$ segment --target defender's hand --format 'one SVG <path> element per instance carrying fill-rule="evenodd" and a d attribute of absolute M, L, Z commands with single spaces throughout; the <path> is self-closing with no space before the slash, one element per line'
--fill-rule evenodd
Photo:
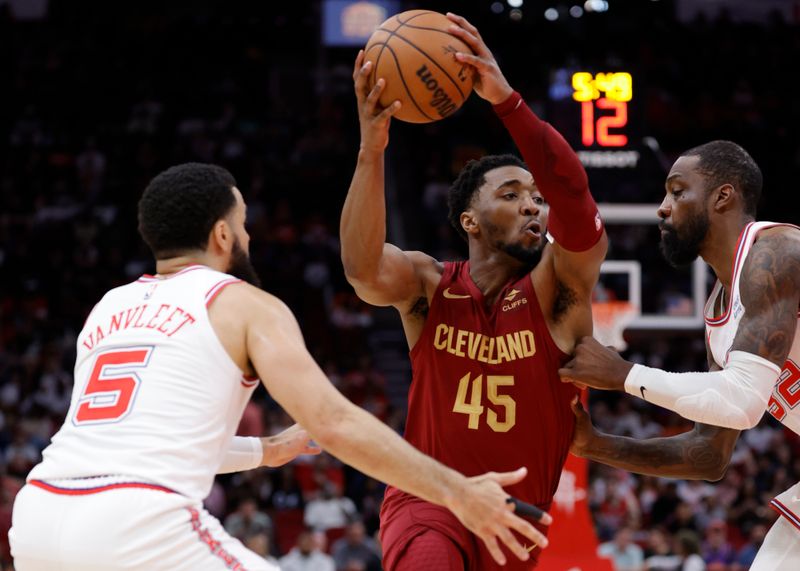
<path fill-rule="evenodd" d="M 448 12 L 446 16 L 453 22 L 448 31 L 469 45 L 474 54 L 456 53 L 457 60 L 467 64 L 474 68 L 476 72 L 476 77 L 474 83 L 474 90 L 480 97 L 495 105 L 503 102 L 512 94 L 513 90 L 503 75 L 494 57 L 481 37 L 479 31 L 463 17 Z"/>
<path fill-rule="evenodd" d="M 582 338 L 576 346 L 572 359 L 559 369 L 559 374 L 563 382 L 571 382 L 582 388 L 586 386 L 603 390 L 615 390 L 624 391 L 625 380 L 633 365 L 621 358 L 616 351 L 599 343 L 595 338 L 587 336 Z"/>
<path fill-rule="evenodd" d="M 355 61 L 353 77 L 358 106 L 362 150 L 383 152 L 388 145 L 389 135 L 389 127 L 391 118 L 400 108 L 401 102 L 397 99 L 387 108 L 380 107 L 379 99 L 385 85 L 385 80 L 379 77 L 374 87 L 370 90 L 368 79 L 373 66 L 372 61 L 364 63 L 365 55 L 364 51 L 360 50 Z"/>
<path fill-rule="evenodd" d="M 499 538 L 519 559 L 525 561 L 529 559 L 529 548 L 523 546 L 514 535 L 511 530 L 518 532 L 533 544 L 545 548 L 548 543 L 546 537 L 530 523 L 514 514 L 514 505 L 508 502 L 509 496 L 501 487 L 519 483 L 528 473 L 524 467 L 513 472 L 501 473 L 492 472 L 467 479 L 467 488 L 452 501 L 453 505 L 448 506 L 465 526 L 484 541 L 490 553 L 497 563 L 504 566 L 506 558 L 498 543 Z M 552 522 L 551 516 L 545 512 L 540 519 L 540 523 L 548 525 Z"/>
<path fill-rule="evenodd" d="M 579 397 L 575 396 L 571 402 L 572 411 L 576 418 L 576 422 L 572 442 L 570 448 L 570 452 L 575 455 L 584 458 L 586 450 L 590 448 L 595 434 L 595 430 L 589 414 L 583 407 Z"/>
<path fill-rule="evenodd" d="M 314 444 L 309 434 L 298 423 L 274 436 L 261 439 L 264 452 L 262 466 L 276 467 L 286 464 L 298 456 L 307 454 L 316 455 L 321 453 L 321 448 Z"/>

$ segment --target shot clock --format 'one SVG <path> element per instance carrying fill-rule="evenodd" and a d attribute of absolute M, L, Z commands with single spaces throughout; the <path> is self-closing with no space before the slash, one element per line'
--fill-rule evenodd
<path fill-rule="evenodd" d="M 591 71 L 583 69 L 562 69 L 553 72 L 549 93 L 548 119 L 562 134 L 574 148 L 587 168 L 635 169 L 640 159 L 640 136 L 638 108 L 636 104 L 636 86 L 634 76 L 630 71 L 620 70 Z"/>
<path fill-rule="evenodd" d="M 628 137 L 624 130 L 628 124 L 628 104 L 633 98 L 633 82 L 631 74 L 626 72 L 613 72 L 592 74 L 588 72 L 576 72 L 572 74 L 573 99 L 581 105 L 581 142 L 586 148 L 596 144 L 601 147 L 623 147 L 628 144 Z"/>

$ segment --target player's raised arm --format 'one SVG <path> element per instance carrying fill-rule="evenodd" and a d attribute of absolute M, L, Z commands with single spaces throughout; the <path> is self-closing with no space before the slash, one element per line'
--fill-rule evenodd
<path fill-rule="evenodd" d="M 409 300 L 418 298 L 423 292 L 422 282 L 417 275 L 413 259 L 394 245 L 386 243 L 386 212 L 384 190 L 384 154 L 389 138 L 389 127 L 392 114 L 399 109 L 400 102 L 396 101 L 388 108 L 381 108 L 378 101 L 385 84 L 381 77 L 372 89 L 367 85 L 372 63 L 364 61 L 364 52 L 360 51 L 355 63 L 353 74 L 358 107 L 361 136 L 357 164 L 343 208 L 340 225 L 341 254 L 346 277 L 363 300 L 374 305 L 400 305 Z"/>
<path fill-rule="evenodd" d="M 548 230 L 554 238 L 555 269 L 558 278 L 572 286 L 591 291 L 599 276 L 599 269 L 607 250 L 607 240 L 597 207 L 589 191 L 586 173 L 575 152 L 555 129 L 535 115 L 504 77 L 494 57 L 475 27 L 462 17 L 452 14 L 447 15 L 454 24 L 450 31 L 468 44 L 473 50 L 475 55 L 458 53 L 456 57 L 475 68 L 478 77 L 474 87 L 478 95 L 493 104 L 496 112 L 513 138 L 541 193 L 550 206 Z"/>
<path fill-rule="evenodd" d="M 277 299 L 255 288 L 242 284 L 234 294 L 233 287 L 223 292 L 215 303 L 230 304 L 225 306 L 229 311 L 239 308 L 246 317 L 246 345 L 249 358 L 269 392 L 291 417 L 304 426 L 319 444 L 338 458 L 369 475 L 431 502 L 449 508 L 467 528 L 483 539 L 499 563 L 505 562 L 497 543 L 500 539 L 519 559 L 528 560 L 528 553 L 509 530 L 515 530 L 543 547 L 548 543 L 543 535 L 528 522 L 514 515 L 502 486 L 514 484 L 525 477 L 525 469 L 503 474 L 489 474 L 469 479 L 421 453 L 373 416 L 351 403 L 332 386 L 306 349 L 299 327 L 289 309 Z M 543 522 L 549 523 L 550 517 L 545 514 Z"/>

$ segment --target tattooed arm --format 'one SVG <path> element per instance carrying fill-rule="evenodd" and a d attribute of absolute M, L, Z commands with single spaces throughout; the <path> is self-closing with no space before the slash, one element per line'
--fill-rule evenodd
<path fill-rule="evenodd" d="M 574 402 L 573 408 L 577 421 L 571 452 L 576 455 L 598 462 L 635 473 L 665 477 L 716 481 L 723 478 L 740 431 L 701 424 L 696 424 L 693 430 L 676 436 L 641 440 L 602 433 L 592 426 L 590 417 L 578 402 Z M 710 370 L 719 370 L 709 350 L 707 350 Z"/>
<path fill-rule="evenodd" d="M 793 344 L 798 315 L 798 305 L 800 301 L 800 231 L 786 226 L 763 230 L 757 242 L 753 245 L 742 270 L 739 289 L 745 311 L 730 351 L 743 351 L 757 355 L 782 368 Z"/>

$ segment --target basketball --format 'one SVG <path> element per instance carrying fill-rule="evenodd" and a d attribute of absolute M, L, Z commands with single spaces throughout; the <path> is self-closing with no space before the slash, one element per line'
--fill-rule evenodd
<path fill-rule="evenodd" d="M 413 123 L 426 123 L 443 119 L 459 109 L 471 92 L 473 83 L 473 68 L 456 60 L 455 52 L 472 53 L 471 47 L 447 31 L 453 23 L 440 13 L 423 10 L 411 10 L 393 16 L 381 24 L 370 37 L 365 48 L 365 61 L 373 61 L 373 68 L 368 81 L 371 89 L 379 77 L 385 79 L 385 87 L 380 99 L 380 105 L 386 107 L 396 100 L 400 100 L 403 107 L 393 116 L 400 120 Z"/>

